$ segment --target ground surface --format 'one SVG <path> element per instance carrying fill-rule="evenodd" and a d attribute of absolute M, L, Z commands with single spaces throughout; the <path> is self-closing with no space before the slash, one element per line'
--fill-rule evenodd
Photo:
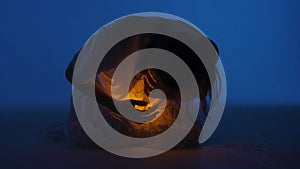
<path fill-rule="evenodd" d="M 240 107 L 234 106 L 227 106 L 220 124 L 213 136 L 203 145 L 198 148 L 178 150 L 172 150 L 159 156 L 143 159 L 130 159 L 116 156 L 102 150 L 77 148 L 66 143 L 61 142 L 55 143 L 43 138 L 40 132 L 42 127 L 56 120 L 65 121 L 67 114 L 67 109 L 58 109 L 12 110 L 1 110 L 0 115 L 1 122 L 0 127 L 1 136 L 0 143 L 0 169 L 57 169 L 62 168 L 66 169 L 113 168 L 153 168 L 157 169 L 164 168 L 201 168 L 220 169 L 249 168 L 253 169 L 260 168 L 281 169 L 296 168 L 300 168 L 300 106 Z"/>

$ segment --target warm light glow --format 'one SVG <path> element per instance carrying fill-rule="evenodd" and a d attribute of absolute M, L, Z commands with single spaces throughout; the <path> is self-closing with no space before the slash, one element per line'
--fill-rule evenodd
<path fill-rule="evenodd" d="M 134 84 L 134 85 L 129 92 L 128 96 L 130 100 L 136 101 L 138 102 L 133 102 L 134 106 L 135 109 L 141 111 L 146 111 L 150 109 L 151 107 L 151 105 L 149 101 L 148 97 L 145 93 L 145 87 L 144 78 L 143 78 L 139 80 Z M 145 104 L 146 102 L 146 106 Z M 134 104 L 135 103 L 137 104 Z"/>
<path fill-rule="evenodd" d="M 130 89 L 127 96 L 117 95 L 116 99 L 121 101 L 124 100 L 131 100 L 133 105 L 136 110 L 142 111 L 146 111 L 150 109 L 153 106 L 157 104 L 161 101 L 161 98 L 151 98 L 151 102 L 150 104 L 150 99 L 145 92 L 148 89 L 145 89 L 145 82 L 149 86 L 153 88 L 153 87 L 149 82 L 146 75 L 144 74 L 139 74 L 139 75 L 135 77 L 139 77 L 140 78 L 133 79 L 132 85 L 133 83 L 133 85 Z M 124 87 L 121 85 L 116 84 L 114 81 L 108 74 L 112 74 L 113 70 L 106 72 L 102 72 L 98 74 L 98 79 L 100 79 L 100 86 L 102 90 L 103 91 L 110 95 L 108 91 L 113 90 L 124 90 L 120 88 Z M 152 76 L 149 70 L 148 73 Z M 110 81 L 111 83 L 113 85 L 110 85 Z M 155 82 L 155 79 L 151 79 L 154 80 Z"/>

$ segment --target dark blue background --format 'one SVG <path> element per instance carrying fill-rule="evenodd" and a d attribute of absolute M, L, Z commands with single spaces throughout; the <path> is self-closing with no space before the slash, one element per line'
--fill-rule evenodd
<path fill-rule="evenodd" d="M 64 73 L 66 67 L 73 55 L 95 31 L 103 25 L 119 17 L 133 13 L 151 11 L 170 13 L 186 19 L 193 23 L 218 44 L 227 77 L 228 92 L 227 103 L 232 104 L 252 105 L 265 104 L 299 104 L 300 84 L 300 60 L 298 51 L 300 43 L 300 22 L 299 2 L 283 0 L 219 1 L 214 0 L 206 1 L 180 1 L 170 0 L 106 1 L 96 0 L 92 1 L 30 0 L 25 1 L 7 0 L 0 3 L 0 35 L 1 39 L 0 44 L 1 53 L 0 62 L 1 87 L 0 108 L 25 107 L 55 107 L 68 106 L 71 89 L 70 84 L 65 80 Z"/>

